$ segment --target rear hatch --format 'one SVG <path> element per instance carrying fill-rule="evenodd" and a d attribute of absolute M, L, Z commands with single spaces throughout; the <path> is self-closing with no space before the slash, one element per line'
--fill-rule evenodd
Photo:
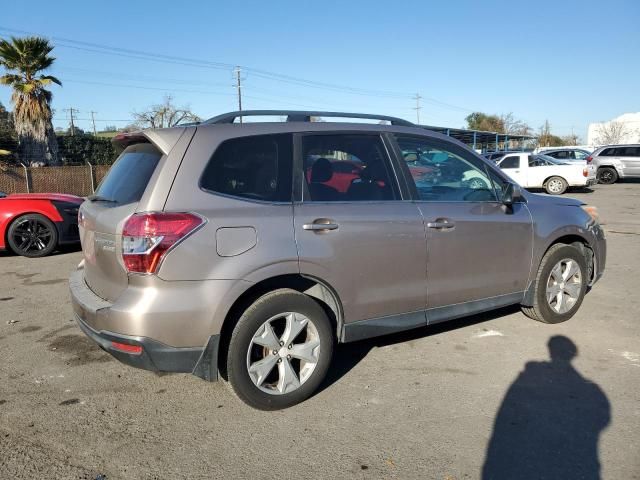
<path fill-rule="evenodd" d="M 144 137 L 140 136 L 128 138 L 118 145 L 126 147 L 111 168 L 93 196 L 83 203 L 79 213 L 80 234 L 84 258 L 84 275 L 86 283 L 95 294 L 108 301 L 115 301 L 128 285 L 128 276 L 122 260 L 121 250 L 123 224 L 135 212 L 148 184 L 164 153 Z"/>

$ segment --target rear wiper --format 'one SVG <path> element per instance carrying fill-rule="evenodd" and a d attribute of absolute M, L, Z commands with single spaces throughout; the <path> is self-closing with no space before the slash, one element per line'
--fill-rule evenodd
<path fill-rule="evenodd" d="M 108 198 L 98 195 L 92 195 L 87 197 L 88 200 L 92 202 L 100 201 L 102 202 L 117 203 L 117 201 L 113 199 Z"/>

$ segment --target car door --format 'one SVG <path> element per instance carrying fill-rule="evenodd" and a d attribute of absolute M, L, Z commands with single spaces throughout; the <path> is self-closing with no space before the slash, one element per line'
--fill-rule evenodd
<path fill-rule="evenodd" d="M 421 214 L 415 203 L 404 199 L 384 140 L 379 134 L 345 133 L 336 132 L 327 134 L 304 134 L 297 138 L 296 147 L 298 199 L 294 204 L 294 225 L 301 274 L 317 278 L 335 290 L 342 304 L 346 331 L 355 332 L 347 325 L 370 319 L 377 319 L 373 324 L 379 334 L 426 324 L 424 311 L 426 299 L 426 254 L 425 229 Z M 336 172 L 346 163 L 353 165 L 350 182 L 346 185 Z M 352 333 L 345 336 L 350 340 L 371 334 Z"/>
<path fill-rule="evenodd" d="M 517 302 L 526 289 L 531 268 L 533 233 L 531 216 L 525 203 L 516 203 L 508 207 L 498 200 L 509 182 L 485 162 L 463 148 L 450 142 L 428 138 L 397 135 L 397 152 L 412 149 L 422 151 L 423 157 L 446 157 L 447 171 L 434 172 L 430 177 L 423 177 L 418 181 L 408 174 L 413 183 L 417 204 L 425 220 L 427 243 L 427 320 L 432 323 L 500 305 Z"/>
<path fill-rule="evenodd" d="M 640 147 L 634 146 L 630 146 L 626 147 L 618 147 L 619 152 L 620 160 L 624 168 L 624 172 L 626 176 L 640 176 Z"/>
<path fill-rule="evenodd" d="M 515 155 L 509 155 L 504 157 L 498 164 L 499 168 L 508 176 L 518 184 L 524 187 L 528 187 L 529 183 L 527 173 L 526 157 L 517 154 Z"/>

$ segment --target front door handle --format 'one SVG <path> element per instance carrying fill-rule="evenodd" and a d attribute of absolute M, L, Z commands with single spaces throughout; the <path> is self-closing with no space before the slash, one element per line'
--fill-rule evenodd
<path fill-rule="evenodd" d="M 338 229 L 339 225 L 332 220 L 324 218 L 319 218 L 308 224 L 303 224 L 303 229 L 309 231 L 321 232 L 325 231 L 334 230 Z"/>
<path fill-rule="evenodd" d="M 452 221 L 445 219 L 439 219 L 433 222 L 428 222 L 427 225 L 428 228 L 439 229 L 451 229 L 455 227 L 455 223 Z"/>

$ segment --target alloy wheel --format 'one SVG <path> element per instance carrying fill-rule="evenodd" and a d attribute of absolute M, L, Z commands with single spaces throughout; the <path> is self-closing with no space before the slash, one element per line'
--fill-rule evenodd
<path fill-rule="evenodd" d="M 321 345 L 317 328 L 311 320 L 303 314 L 295 312 L 286 312 L 274 316 L 265 321 L 257 330 L 253 336 L 247 352 L 246 363 L 249 375 L 254 385 L 264 392 L 275 395 L 281 395 L 295 391 L 309 379 L 318 363 Z"/>
<path fill-rule="evenodd" d="M 557 263 L 551 271 L 547 282 L 546 291 L 547 302 L 553 311 L 560 314 L 566 313 L 572 309 L 578 301 L 580 297 L 582 288 L 582 275 L 581 268 L 575 260 L 567 258 Z"/>
<path fill-rule="evenodd" d="M 53 233 L 48 225 L 36 219 L 31 218 L 19 220 L 13 231 L 12 235 L 14 243 L 19 251 L 17 253 L 25 254 L 37 252 L 47 249 L 50 245 L 54 238 Z"/>

